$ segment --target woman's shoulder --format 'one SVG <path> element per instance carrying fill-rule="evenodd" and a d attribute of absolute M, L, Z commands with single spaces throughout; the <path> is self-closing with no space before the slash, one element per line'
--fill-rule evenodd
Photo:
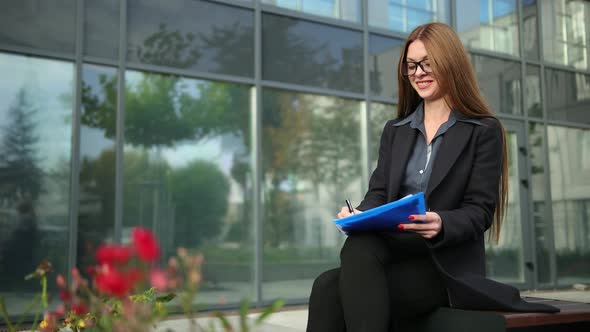
<path fill-rule="evenodd" d="M 499 128 L 501 125 L 499 119 L 493 116 L 486 116 L 478 119 L 482 124 L 483 126 L 488 127 L 495 128 Z"/>

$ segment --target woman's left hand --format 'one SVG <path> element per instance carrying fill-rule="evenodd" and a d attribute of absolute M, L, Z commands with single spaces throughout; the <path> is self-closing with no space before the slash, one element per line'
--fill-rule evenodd
<path fill-rule="evenodd" d="M 398 229 L 405 231 L 411 231 L 419 234 L 426 239 L 430 239 L 434 237 L 439 234 L 442 229 L 442 221 L 440 217 L 437 213 L 433 212 L 426 212 L 426 215 L 410 215 L 408 219 L 415 221 L 421 221 L 424 223 L 419 223 L 399 224 Z"/>

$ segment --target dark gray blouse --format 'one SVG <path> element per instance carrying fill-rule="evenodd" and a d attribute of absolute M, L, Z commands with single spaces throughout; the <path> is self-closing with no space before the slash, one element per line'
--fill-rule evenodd
<path fill-rule="evenodd" d="M 450 114 L 448 120 L 440 126 L 430 144 L 426 144 L 426 135 L 424 123 L 424 106 L 421 102 L 414 112 L 404 119 L 393 125 L 401 126 L 409 123 L 411 128 L 418 130 L 421 134 L 417 137 L 413 151 L 406 166 L 404 180 L 400 189 L 400 197 L 421 192 L 425 192 L 432 172 L 432 165 L 441 143 L 444 139 L 444 134 L 458 121 L 473 123 L 477 125 L 481 125 L 480 121 L 476 119 L 465 118 L 459 113 L 453 110 Z"/>

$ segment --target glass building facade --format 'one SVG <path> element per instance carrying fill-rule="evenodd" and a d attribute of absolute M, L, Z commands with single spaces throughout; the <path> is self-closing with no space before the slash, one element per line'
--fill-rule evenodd
<path fill-rule="evenodd" d="M 359 203 L 375 163 L 380 133 L 387 119 L 394 118 L 398 101 L 396 68 L 404 38 L 415 26 L 436 20 L 453 25 L 468 49 L 484 95 L 507 128 L 511 186 L 508 214 L 499 244 L 488 245 L 488 275 L 524 289 L 561 288 L 590 281 L 590 0 L 223 0 L 209 1 L 187 0 L 9 0 L 0 2 L 0 290 L 11 314 L 23 313 L 37 286 L 21 280 L 43 257 L 52 261 L 57 272 L 88 265 L 99 242 L 128 242 L 131 227 L 139 225 L 153 229 L 162 243 L 164 260 L 180 246 L 205 253 L 204 283 L 198 300 L 203 304 L 235 306 L 242 297 L 250 297 L 260 304 L 281 296 L 289 303 L 306 303 L 315 276 L 338 264 L 338 254 L 344 238 L 331 223 L 346 197 Z"/>

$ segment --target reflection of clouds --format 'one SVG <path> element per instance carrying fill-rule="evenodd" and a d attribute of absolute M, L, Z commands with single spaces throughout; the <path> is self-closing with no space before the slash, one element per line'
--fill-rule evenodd
<path fill-rule="evenodd" d="M 64 105 L 63 96 L 72 95 L 73 64 L 67 62 L 4 54 L 0 54 L 0 72 L 4 73 L 0 81 L 0 100 L 4 101 L 0 105 L 0 115 L 3 125 L 7 125 L 8 113 L 9 109 L 14 105 L 16 95 L 21 88 L 25 88 L 32 103 L 38 109 L 34 119 L 39 139 L 37 149 L 42 168 L 46 170 L 53 168 L 60 159 L 69 159 L 71 144 L 71 105 Z"/>
<path fill-rule="evenodd" d="M 172 147 L 168 147 L 162 148 L 161 152 L 163 157 L 169 164 L 173 168 L 180 168 L 184 167 L 193 161 L 198 159 L 210 161 L 216 163 L 222 158 L 223 152 L 221 149 L 221 141 L 218 137 L 211 139 L 204 139 L 199 141 L 198 143 L 193 141 L 184 141 L 176 144 Z M 230 166 L 226 167 L 219 165 L 227 175 Z"/>

